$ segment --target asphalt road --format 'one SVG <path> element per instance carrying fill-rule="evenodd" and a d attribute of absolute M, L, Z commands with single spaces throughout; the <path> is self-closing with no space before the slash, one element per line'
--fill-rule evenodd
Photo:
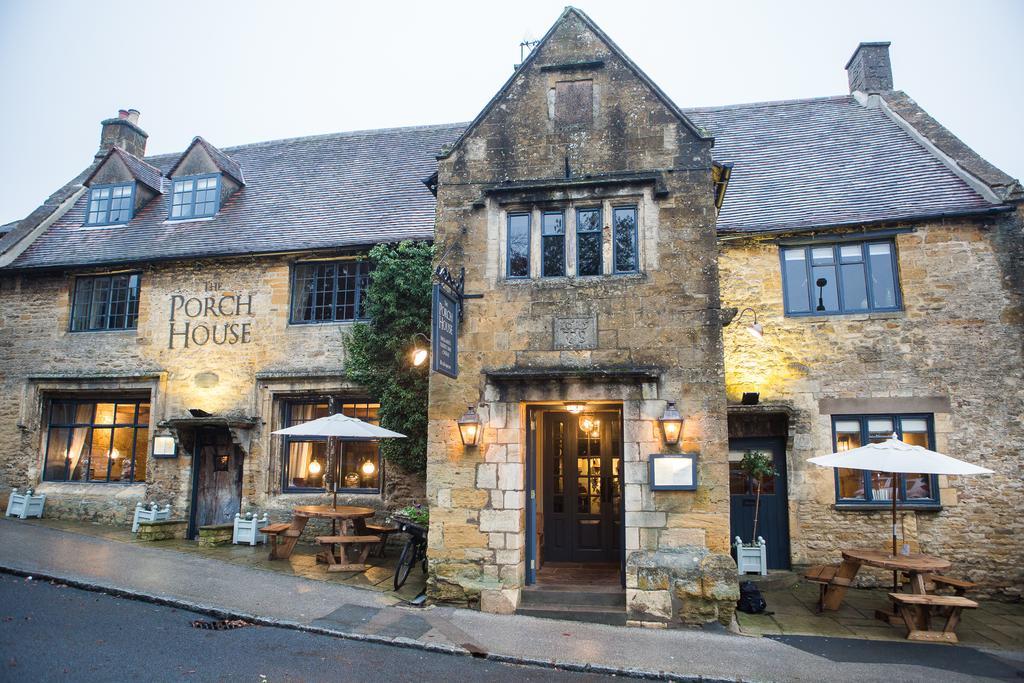
<path fill-rule="evenodd" d="M 610 678 L 554 670 L 497 663 L 479 659 L 317 635 L 288 629 L 254 626 L 218 631 L 193 628 L 192 620 L 210 621 L 211 617 L 171 608 L 8 575 L 0 575 L 0 681 L 195 681 L 245 681 L 267 683 L 314 681 L 419 681 L 509 681 L 602 681 Z"/>

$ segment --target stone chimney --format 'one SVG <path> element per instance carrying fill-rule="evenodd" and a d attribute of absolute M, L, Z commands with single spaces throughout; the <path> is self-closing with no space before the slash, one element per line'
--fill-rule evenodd
<path fill-rule="evenodd" d="M 145 155 L 146 143 L 148 134 L 138 126 L 140 111 L 133 109 L 119 111 L 117 117 L 108 119 L 102 121 L 100 148 L 96 154 L 97 158 L 103 156 L 113 146 L 117 146 L 137 157 L 141 158 Z"/>
<path fill-rule="evenodd" d="M 846 65 L 848 76 L 850 92 L 859 91 L 868 94 L 875 94 L 892 90 L 893 86 L 892 70 L 889 53 L 890 42 L 861 42 Z"/>

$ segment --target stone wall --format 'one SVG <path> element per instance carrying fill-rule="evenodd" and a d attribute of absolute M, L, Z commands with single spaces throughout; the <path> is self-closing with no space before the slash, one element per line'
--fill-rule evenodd
<path fill-rule="evenodd" d="M 758 391 L 766 410 L 781 408 L 789 412 L 789 509 L 793 562 L 796 566 L 839 560 L 838 548 L 857 546 L 887 547 L 889 537 L 890 511 L 836 510 L 833 471 L 808 464 L 807 458 L 832 452 L 831 414 L 854 406 L 860 412 L 932 412 L 938 451 L 996 470 L 992 476 L 939 477 L 942 510 L 899 513 L 911 547 L 953 560 L 951 574 L 979 582 L 987 591 L 1018 597 L 1024 585 L 1024 556 L 1016 539 L 1024 529 L 1018 510 L 1024 489 L 1020 463 L 1024 449 L 1024 319 L 1020 285 L 1021 222 L 1018 214 L 1004 214 L 999 219 L 934 222 L 896 236 L 904 308 L 903 312 L 784 318 L 778 245 L 768 238 L 722 241 L 720 259 L 723 305 L 754 308 L 764 326 L 764 338 L 756 341 L 737 324 L 724 331 L 726 383 L 730 404 L 738 403 L 743 392 Z M 866 581 L 885 580 L 883 573 L 866 574 Z"/>
<path fill-rule="evenodd" d="M 728 505 L 725 416 L 709 140 L 690 129 L 580 16 L 569 10 L 457 148 L 440 161 L 436 236 L 448 268 L 466 268 L 466 292 L 483 296 L 467 300 L 460 330 L 460 378 L 431 376 L 427 492 L 431 507 L 429 592 L 433 598 L 502 612 L 514 610 L 525 578 L 527 429 L 527 406 L 559 406 L 568 399 L 613 403 L 624 411 L 623 460 L 626 552 L 631 562 L 656 563 L 674 553 L 728 559 Z M 511 211 L 533 211 L 533 254 L 540 252 L 539 210 L 603 205 L 605 264 L 612 254 L 609 207 L 630 201 L 639 207 L 640 274 L 595 276 L 539 278 L 539 257 L 535 256 L 530 280 L 505 278 L 506 216 Z M 627 574 L 631 622 L 661 624 L 731 618 L 716 611 L 717 599 L 697 589 L 690 597 L 709 602 L 710 610 L 674 610 L 669 587 L 643 585 L 634 571 Z M 647 477 L 648 455 L 676 449 L 701 454 L 698 491 L 651 492 Z M 591 81 L 581 92 L 593 94 L 593 110 L 568 125 L 558 119 L 560 93 L 569 82 Z M 668 399 L 677 401 L 687 423 L 680 446 L 665 446 L 658 425 Z M 470 404 L 478 406 L 484 428 L 480 445 L 464 449 L 455 422 Z M 574 342 L 564 342 L 566 320 L 581 330 Z M 614 184 L 593 181 L 615 175 Z"/>
<path fill-rule="evenodd" d="M 365 398 L 366 392 L 343 379 L 344 341 L 349 323 L 289 325 L 290 266 L 297 258 L 269 257 L 143 265 L 137 330 L 97 332 L 69 332 L 71 289 L 74 273 L 4 274 L 0 281 L 0 488 L 31 485 L 47 493 L 47 515 L 126 524 L 138 500 L 171 502 L 175 516 L 186 517 L 191 493 L 191 455 L 184 446 L 176 459 L 148 458 L 149 470 L 145 484 L 40 483 L 45 435 L 41 424 L 48 395 L 133 392 L 152 399 L 150 445 L 157 425 L 165 419 L 187 417 L 189 408 L 199 408 L 213 414 L 257 419 L 243 467 L 243 510 L 268 510 L 275 519 L 287 519 L 294 504 L 324 503 L 324 494 L 281 494 L 281 443 L 269 432 L 281 426 L 281 398 L 332 392 Z M 385 463 L 384 496 L 363 494 L 339 495 L 339 500 L 378 507 L 403 505 L 424 500 L 423 475 L 407 475 Z M 210 328 L 209 340 L 205 331 L 193 336 L 198 326 Z M 182 336 L 188 324 L 190 338 Z"/>

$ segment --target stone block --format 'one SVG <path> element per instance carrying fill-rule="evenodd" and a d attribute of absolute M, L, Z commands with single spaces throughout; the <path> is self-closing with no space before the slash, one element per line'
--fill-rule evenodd
<path fill-rule="evenodd" d="M 524 466 L 519 463 L 502 463 L 498 465 L 498 488 L 505 490 L 522 490 L 524 487 Z"/>
<path fill-rule="evenodd" d="M 521 531 L 521 523 L 522 513 L 518 510 L 481 510 L 480 515 L 480 531 L 487 532 L 517 532 Z"/>
<path fill-rule="evenodd" d="M 489 500 L 488 491 L 479 489 L 455 489 L 451 491 L 451 506 L 454 508 L 464 508 L 472 510 L 478 510 L 483 508 Z"/>
<path fill-rule="evenodd" d="M 485 461 L 489 463 L 502 463 L 506 462 L 507 454 L 507 445 L 503 444 L 492 444 L 487 445 L 485 448 Z"/>
<path fill-rule="evenodd" d="M 137 540 L 142 541 L 155 541 L 177 539 L 185 538 L 188 527 L 188 522 L 184 520 L 160 520 L 162 521 L 140 522 L 138 532 L 136 536 Z"/>
<path fill-rule="evenodd" d="M 666 549 L 680 548 L 686 546 L 704 547 L 706 542 L 706 530 L 697 528 L 669 528 L 661 531 L 659 537 L 659 547 Z"/>
<path fill-rule="evenodd" d="M 672 598 L 668 590 L 651 590 L 627 589 L 627 613 L 629 619 L 639 621 L 656 621 L 667 622 L 671 620 L 673 616 Z"/>
<path fill-rule="evenodd" d="M 517 564 L 522 561 L 522 555 L 521 550 L 516 549 L 495 550 L 495 564 L 502 565 Z"/>
<path fill-rule="evenodd" d="M 504 508 L 509 509 L 525 509 L 526 495 L 525 491 L 508 491 L 504 493 Z"/>
<path fill-rule="evenodd" d="M 211 525 L 199 527 L 198 534 L 198 545 L 202 547 L 214 547 L 231 544 L 233 535 L 233 524 L 223 524 L 219 525 Z"/>
<path fill-rule="evenodd" d="M 492 489 L 497 488 L 497 479 L 498 465 L 493 463 L 485 463 L 477 465 L 476 483 L 476 487 L 480 489 Z"/>
<path fill-rule="evenodd" d="M 667 513 L 654 511 L 635 511 L 627 510 L 625 513 L 625 523 L 627 527 L 662 528 L 666 526 L 667 520 Z"/>
<path fill-rule="evenodd" d="M 481 611 L 495 614 L 514 614 L 519 604 L 520 594 L 520 589 L 500 589 L 496 590 L 488 589 L 480 591 L 480 607 Z"/>

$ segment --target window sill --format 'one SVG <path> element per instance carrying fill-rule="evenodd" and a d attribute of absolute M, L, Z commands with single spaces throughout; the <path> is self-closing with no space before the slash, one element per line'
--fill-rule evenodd
<path fill-rule="evenodd" d="M 581 276 L 576 275 L 564 276 L 549 276 L 501 278 L 500 282 L 511 286 L 542 285 L 557 287 L 563 287 L 570 284 L 595 284 L 613 281 L 631 280 L 642 281 L 646 280 L 646 273 L 615 273 Z"/>
<path fill-rule="evenodd" d="M 299 328 L 313 326 L 346 325 L 352 325 L 359 323 L 367 324 L 371 321 L 368 319 L 343 320 L 335 321 L 315 321 L 301 322 L 289 321 L 288 327 L 294 327 Z"/>
<path fill-rule="evenodd" d="M 326 492 L 321 488 L 286 488 L 281 491 L 281 495 L 322 495 Z M 358 489 L 340 489 L 337 491 L 338 495 L 380 495 L 380 489 L 364 488 Z"/>
<path fill-rule="evenodd" d="M 164 225 L 172 224 L 174 225 L 186 223 L 197 222 L 211 221 L 216 218 L 216 214 L 210 216 L 179 218 L 168 218 L 163 221 Z"/>
<path fill-rule="evenodd" d="M 892 505 L 880 502 L 862 503 L 854 503 L 835 503 L 833 506 L 836 511 L 846 512 L 851 511 L 892 511 Z M 925 503 L 903 504 L 898 503 L 896 507 L 897 511 L 926 511 L 930 512 L 941 511 L 942 507 L 941 503 L 933 502 Z"/>
<path fill-rule="evenodd" d="M 136 334 L 139 328 L 135 327 L 136 328 L 114 329 L 79 330 L 67 330 L 71 334 L 83 334 L 100 333 L 104 334 L 109 333 L 127 333 Z"/>
<path fill-rule="evenodd" d="M 96 224 L 82 224 L 79 229 L 84 230 L 96 230 L 109 228 L 124 227 L 128 225 L 130 221 L 125 222 Z"/>
<path fill-rule="evenodd" d="M 896 311 L 859 312 L 843 313 L 822 313 L 818 314 L 804 313 L 785 313 L 785 319 L 816 321 L 826 321 L 838 319 L 858 321 L 867 320 L 878 320 L 897 319 L 906 317 L 905 309 Z"/>

